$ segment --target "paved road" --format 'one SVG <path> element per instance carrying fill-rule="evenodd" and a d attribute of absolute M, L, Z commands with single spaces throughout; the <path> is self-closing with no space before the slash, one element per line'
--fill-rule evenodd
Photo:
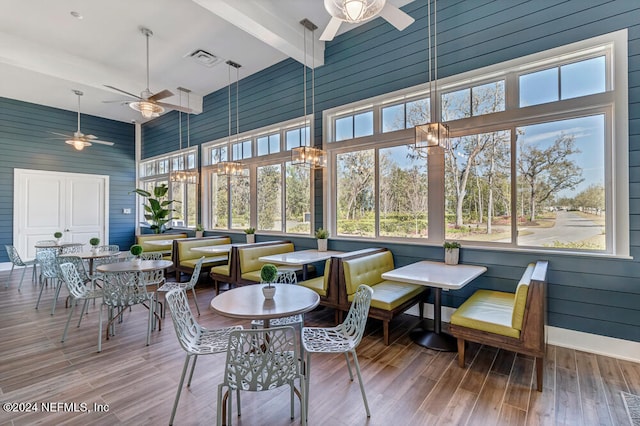
<path fill-rule="evenodd" d="M 588 219 L 581 216 L 577 212 L 558 211 L 555 225 L 550 228 L 524 227 L 519 229 L 533 233 L 518 238 L 518 245 L 525 245 L 536 246 L 553 245 L 553 241 L 567 242 L 574 241 L 572 242 L 581 241 L 601 234 L 603 227 Z"/>

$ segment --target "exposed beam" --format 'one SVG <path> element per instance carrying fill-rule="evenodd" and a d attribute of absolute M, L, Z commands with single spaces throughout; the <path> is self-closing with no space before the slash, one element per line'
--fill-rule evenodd
<path fill-rule="evenodd" d="M 324 65 L 324 42 L 318 41 L 319 34 L 314 41 L 315 49 L 308 47 L 306 62 L 304 57 L 303 28 L 297 21 L 295 25 L 280 18 L 277 14 L 277 8 L 267 8 L 261 1 L 249 0 L 242 1 L 234 0 L 192 0 L 204 8 L 288 56 L 308 66 L 319 66 Z M 315 59 L 312 55 L 311 50 L 315 50 Z"/>

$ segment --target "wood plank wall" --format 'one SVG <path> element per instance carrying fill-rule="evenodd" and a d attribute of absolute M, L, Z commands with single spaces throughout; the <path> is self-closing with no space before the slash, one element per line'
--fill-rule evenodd
<path fill-rule="evenodd" d="M 629 35 L 629 60 L 630 196 L 631 254 L 637 259 L 640 253 L 640 2 L 633 0 L 602 1 L 517 0 L 439 0 L 438 5 L 438 74 L 442 78 L 626 28 Z M 488 265 L 488 273 L 463 290 L 447 294 L 444 303 L 455 308 L 478 287 L 512 290 L 526 263 L 541 258 L 550 261 L 548 319 L 553 326 L 636 341 L 640 340 L 640 263 L 636 260 L 607 259 L 584 256 L 544 255 L 463 248 L 462 262 Z M 326 46 L 325 65 L 316 69 L 316 93 L 315 144 L 322 142 L 322 110 L 423 83 L 427 81 L 426 4 L 425 0 L 417 0 L 404 7 L 417 21 L 401 33 L 379 18 L 338 37 Z M 289 59 L 240 81 L 240 132 L 302 116 L 302 66 Z M 205 97 L 204 112 L 192 120 L 192 142 L 197 144 L 227 135 L 227 88 Z M 177 118 L 168 114 L 144 126 L 145 156 L 152 156 L 177 149 L 177 139 L 164 132 L 177 127 Z M 394 251 L 397 266 L 423 259 L 442 259 L 442 248 L 399 244 L 384 244 Z M 322 225 L 322 175 L 316 173 L 315 228 Z M 335 249 L 346 250 L 381 244 L 370 241 L 363 242 L 331 241 L 330 246 Z"/>

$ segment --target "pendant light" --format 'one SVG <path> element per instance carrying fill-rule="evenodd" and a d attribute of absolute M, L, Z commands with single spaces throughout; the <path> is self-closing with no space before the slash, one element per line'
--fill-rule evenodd
<path fill-rule="evenodd" d="M 169 177 L 171 182 L 194 184 L 198 184 L 199 180 L 199 174 L 197 169 L 189 169 L 188 166 L 188 153 L 183 155 L 183 170 L 172 170 Z M 187 97 L 187 104 L 190 105 L 189 93 L 192 91 L 181 87 L 177 87 L 180 92 L 179 99 L 180 105 L 182 108 L 182 93 L 186 93 Z M 181 152 L 182 150 L 182 112 L 179 110 L 179 146 Z M 187 116 L 187 149 L 190 148 L 190 114 L 186 112 Z"/>
<path fill-rule="evenodd" d="M 218 162 L 216 165 L 216 173 L 219 175 L 226 175 L 237 176 L 242 174 L 242 163 L 232 160 L 232 153 L 231 134 L 232 130 L 231 107 L 231 68 L 236 68 L 236 74 L 236 138 L 238 137 L 239 131 L 239 111 L 238 107 L 239 101 L 239 69 L 241 65 L 230 60 L 225 63 L 229 66 L 228 73 L 228 130 L 227 153 L 227 160 Z"/>
<path fill-rule="evenodd" d="M 307 32 L 311 30 L 312 40 L 312 55 L 315 59 L 315 38 L 314 36 L 317 26 L 307 19 L 303 19 L 300 23 L 303 27 L 304 37 L 304 53 L 303 76 L 303 81 L 304 123 L 305 133 L 307 128 L 311 129 L 315 119 L 315 60 L 313 60 L 311 73 L 312 111 L 312 118 L 307 127 L 307 67 L 306 63 L 307 55 Z M 327 156 L 325 151 L 311 146 L 305 145 L 291 149 L 291 161 L 293 165 L 297 165 L 309 167 L 314 169 L 325 168 L 327 164 Z"/>
<path fill-rule="evenodd" d="M 450 149 L 449 132 L 449 127 L 444 122 L 437 121 L 415 126 L 415 148 L 424 148 L 439 147 L 445 149 Z M 433 19 L 434 23 L 433 39 L 433 45 L 434 77 L 432 80 L 432 51 L 431 8 L 431 0 L 428 0 L 428 40 L 429 46 L 428 50 L 429 58 L 428 64 L 429 70 L 429 91 L 431 99 L 435 99 L 435 96 L 439 96 L 437 85 L 437 71 L 438 67 L 437 58 L 437 0 L 433 0 L 434 15 Z M 433 104 L 431 109 L 433 110 Z"/>

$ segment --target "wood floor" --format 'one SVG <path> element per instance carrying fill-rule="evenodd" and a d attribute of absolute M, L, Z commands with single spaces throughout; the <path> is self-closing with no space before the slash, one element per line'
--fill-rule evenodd
<path fill-rule="evenodd" d="M 392 322 L 391 345 L 384 347 L 380 322 L 371 320 L 358 352 L 372 416 L 367 420 L 357 381 L 350 382 L 343 356 L 313 355 L 308 423 L 312 425 L 481 425 L 504 424 L 555 425 L 629 425 L 619 391 L 640 394 L 640 364 L 553 346 L 548 346 L 544 377 L 544 393 L 533 391 L 534 368 L 533 359 L 473 344 L 468 350 L 467 369 L 458 368 L 454 353 L 442 353 L 422 348 L 412 343 L 406 333 L 418 320 L 408 314 Z M 54 290 L 45 288 L 40 309 L 34 310 L 38 289 L 27 272 L 22 291 L 17 291 L 19 271 L 5 290 L 9 272 L 0 272 L 0 398 L 2 402 L 36 404 L 40 410 L 44 403 L 74 403 L 80 411 L 84 402 L 91 411 L 97 403 L 103 412 L 68 412 L 72 406 L 49 404 L 50 409 L 57 408 L 59 412 L 0 412 L 0 425 L 62 424 L 77 425 L 159 425 L 168 423 L 184 359 L 168 313 L 161 331 L 153 331 L 151 346 L 145 346 L 147 310 L 137 305 L 117 326 L 116 335 L 103 343 L 103 353 L 97 353 L 98 304 L 91 308 L 78 329 L 73 321 L 65 344 L 60 341 L 68 311 L 64 305 L 66 290 L 62 291 L 54 317 L 50 313 Z M 200 356 L 191 387 L 183 391 L 175 421 L 176 425 L 215 424 L 217 386 L 220 382 L 225 355 Z M 296 400 L 296 419 L 289 420 L 289 393 L 284 388 L 268 392 L 243 393 L 241 418 L 234 417 L 234 425 L 280 425 L 299 424 L 299 407 Z M 203 276 L 198 286 L 201 324 L 210 328 L 237 323 L 214 313 L 207 307 L 213 295 L 213 285 Z M 306 324 L 312 326 L 332 325 L 333 312 L 324 308 L 306 315 Z"/>

